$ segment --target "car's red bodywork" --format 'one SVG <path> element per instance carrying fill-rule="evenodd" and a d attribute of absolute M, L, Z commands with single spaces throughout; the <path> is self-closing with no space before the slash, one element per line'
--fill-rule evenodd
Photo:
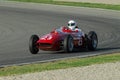
<path fill-rule="evenodd" d="M 62 49 L 61 45 L 62 47 L 63 45 L 63 41 L 66 36 L 67 35 L 71 35 L 73 38 L 74 47 L 84 47 L 85 43 L 85 40 L 83 39 L 85 39 L 82 32 L 75 30 L 77 31 L 72 31 L 65 27 L 62 27 L 62 29 L 56 29 L 51 32 L 50 33 L 43 36 L 39 38 L 38 42 L 37 40 L 37 44 L 38 46 L 37 47 L 42 50 L 51 51 L 58 51 Z"/>

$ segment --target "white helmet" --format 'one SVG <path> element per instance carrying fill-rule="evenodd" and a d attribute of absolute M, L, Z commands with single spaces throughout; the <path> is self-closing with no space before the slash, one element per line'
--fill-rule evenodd
<path fill-rule="evenodd" d="M 74 30 L 77 25 L 75 21 L 74 20 L 70 20 L 69 22 L 68 20 L 68 28 L 71 28 L 69 29 Z"/>

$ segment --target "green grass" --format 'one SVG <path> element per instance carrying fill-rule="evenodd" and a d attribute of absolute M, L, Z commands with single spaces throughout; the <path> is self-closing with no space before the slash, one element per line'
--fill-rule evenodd
<path fill-rule="evenodd" d="M 28 65 L 18 66 L 14 66 L 10 67 L 0 68 L 0 76 L 8 76 L 22 74 L 29 73 L 38 72 L 45 71 L 49 70 L 62 69 L 73 67 L 78 67 L 91 65 L 95 64 L 99 64 L 104 63 L 120 61 L 120 53 L 116 53 L 116 54 L 103 55 L 99 56 L 84 58 L 70 59 L 57 61 L 45 63 L 32 64 Z"/>
<path fill-rule="evenodd" d="M 41 3 L 48 4 L 62 5 L 71 6 L 84 7 L 98 8 L 107 9 L 116 10 L 120 10 L 120 5 L 104 4 L 94 3 L 89 3 L 75 2 L 70 2 L 60 1 L 46 0 L 8 0 L 11 1 L 16 1 L 29 2 Z"/>

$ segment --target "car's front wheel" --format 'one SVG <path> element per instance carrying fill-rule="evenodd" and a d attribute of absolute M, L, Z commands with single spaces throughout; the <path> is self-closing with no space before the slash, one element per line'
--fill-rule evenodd
<path fill-rule="evenodd" d="M 37 42 L 39 39 L 40 38 L 36 35 L 32 35 L 30 38 L 29 43 L 29 49 L 32 54 L 37 54 L 39 50 L 37 46 Z"/>

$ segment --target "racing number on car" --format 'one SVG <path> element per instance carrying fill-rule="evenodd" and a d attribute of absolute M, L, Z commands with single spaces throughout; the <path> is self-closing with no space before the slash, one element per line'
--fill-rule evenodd
<path fill-rule="evenodd" d="M 43 36 L 41 39 L 44 40 L 48 40 L 52 39 L 52 36 L 48 34 L 48 35 Z"/>

